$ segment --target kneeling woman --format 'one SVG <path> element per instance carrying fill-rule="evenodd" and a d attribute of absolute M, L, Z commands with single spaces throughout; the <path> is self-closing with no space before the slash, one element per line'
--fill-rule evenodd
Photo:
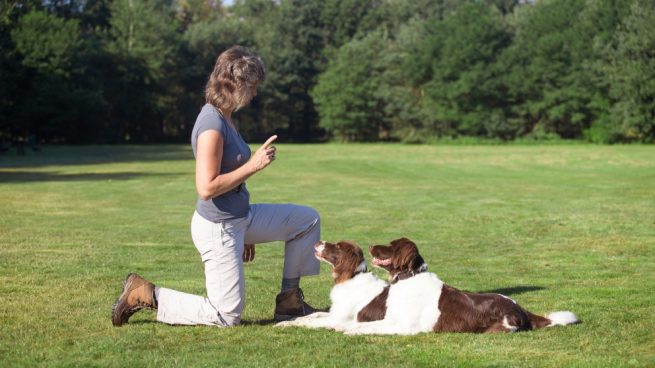
<path fill-rule="evenodd" d="M 277 321 L 314 313 L 314 309 L 304 302 L 299 283 L 300 276 L 319 274 L 319 262 L 314 256 L 313 245 L 320 239 L 320 217 L 314 209 L 291 204 L 250 204 L 245 181 L 251 176 L 269 166 L 275 158 L 276 149 L 272 144 L 277 137 L 273 136 L 253 154 L 233 123 L 232 113 L 248 104 L 257 93 L 256 88 L 265 78 L 265 68 L 261 59 L 243 47 L 235 46 L 220 54 L 206 86 L 205 96 L 206 102 L 198 116 L 192 133 L 191 141 L 196 163 L 196 187 L 199 197 L 191 224 L 192 238 L 204 264 L 206 281 L 207 298 L 157 286 L 135 274 L 129 274 L 113 310 L 112 322 L 116 327 L 126 323 L 132 314 L 143 308 L 157 309 L 157 320 L 168 324 L 232 326 L 240 323 L 245 297 L 244 263 L 254 258 L 255 243 L 285 241 L 285 256 L 281 292 L 277 296 L 274 317 Z"/>

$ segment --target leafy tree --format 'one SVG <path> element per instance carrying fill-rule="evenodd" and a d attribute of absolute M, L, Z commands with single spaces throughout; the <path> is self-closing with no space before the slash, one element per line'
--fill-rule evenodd
<path fill-rule="evenodd" d="M 268 67 L 268 80 L 266 88 L 267 99 L 264 103 L 279 120 L 276 125 L 281 128 L 279 132 L 282 139 L 305 141 L 320 134 L 317 129 L 318 117 L 309 93 L 316 83 L 319 74 L 325 62 L 322 52 L 324 35 L 321 20 L 322 0 L 290 0 L 282 2 L 269 19 L 271 28 L 264 27 L 263 31 L 270 32 L 268 37 L 260 35 L 261 39 L 265 39 L 266 43 L 259 43 L 259 49 Z"/>
<path fill-rule="evenodd" d="M 5 148 L 13 138 L 15 127 L 18 123 L 19 119 L 16 112 L 16 105 L 20 97 L 20 91 L 24 90 L 24 70 L 17 55 L 11 35 L 12 30 L 16 24 L 18 16 L 18 12 L 13 3 L 5 2 L 0 2 L 0 150 Z"/>
<path fill-rule="evenodd" d="M 92 32 L 97 31 L 105 31 L 110 27 L 109 20 L 111 16 L 110 8 L 111 0 L 85 0 L 80 16 L 81 27 L 87 31 L 86 36 L 97 36 Z"/>
<path fill-rule="evenodd" d="M 374 32 L 360 40 L 353 40 L 340 48 L 334 60 L 329 65 L 325 72 L 320 75 L 318 83 L 312 94 L 321 116 L 321 126 L 343 140 L 377 140 L 382 132 L 388 130 L 383 117 L 383 100 L 377 97 L 375 93 L 380 87 L 382 70 L 379 55 L 383 53 L 387 43 L 385 36 L 380 32 Z"/>
<path fill-rule="evenodd" d="M 76 94 L 71 81 L 75 57 L 80 48 L 80 41 L 78 37 L 78 21 L 68 20 L 40 11 L 33 11 L 21 17 L 16 27 L 11 33 L 17 52 L 21 58 L 21 64 L 25 69 L 23 90 L 27 92 L 14 107 L 17 114 L 22 117 L 21 124 L 16 133 L 23 137 L 36 134 L 52 139 L 66 136 L 74 127 L 78 111 L 75 106 Z"/>
<path fill-rule="evenodd" d="M 19 0 L 0 3 L 0 141 L 37 133 L 46 140 L 65 142 L 101 142 L 186 140 L 203 99 L 203 89 L 218 54 L 235 43 L 247 46 L 262 56 L 268 68 L 268 80 L 260 87 L 258 97 L 236 116 L 244 135 L 253 140 L 263 139 L 275 131 L 285 140 L 304 141 L 325 139 L 325 131 L 342 140 L 400 139 L 406 141 L 422 141 L 432 135 L 480 135 L 510 139 L 519 136 L 581 138 L 599 142 L 653 141 L 652 4 L 644 0 L 361 0 L 235 0 L 232 6 L 222 6 L 220 1 L 188 0 Z"/>
<path fill-rule="evenodd" d="M 155 141 L 161 138 L 164 132 L 162 123 L 168 101 L 164 93 L 166 82 L 172 80 L 175 68 L 174 48 L 178 43 L 175 33 L 175 24 L 170 13 L 159 7 L 154 0 L 117 0 L 111 4 L 111 13 L 109 39 L 107 43 L 107 50 L 113 56 L 116 69 L 109 77 L 108 94 L 112 109 L 112 117 L 118 124 L 117 136 L 113 139 L 131 141 Z"/>
<path fill-rule="evenodd" d="M 385 119 L 391 126 L 391 137 L 410 142 L 421 142 L 428 133 L 425 122 L 430 121 L 431 116 L 423 107 L 423 101 L 425 97 L 424 84 L 432 79 L 431 68 L 433 59 L 424 48 L 425 39 L 429 36 L 428 27 L 428 20 L 413 18 L 394 31 L 395 37 L 388 36 L 386 50 L 377 56 L 377 60 L 382 66 L 381 84 L 373 93 L 384 102 L 384 113 Z"/>
<path fill-rule="evenodd" d="M 506 138 L 507 133 L 505 124 L 499 123 L 504 101 L 503 89 L 496 80 L 498 72 L 493 66 L 499 53 L 509 45 L 510 37 L 497 10 L 485 4 L 476 3 L 463 6 L 451 16 L 443 20 L 432 23 L 429 30 L 429 37 L 425 38 L 424 48 L 433 61 L 430 72 L 431 78 L 424 86 L 426 97 L 423 102 L 425 108 L 432 117 L 432 131 L 438 134 L 449 134 L 449 127 L 455 133 L 466 135 L 496 135 Z"/>
<path fill-rule="evenodd" d="M 581 0 L 550 0 L 519 8 L 515 18 L 516 34 L 513 44 L 501 57 L 501 67 L 506 69 L 504 83 L 508 89 L 508 101 L 512 107 L 507 119 L 519 121 L 524 127 L 518 134 L 533 132 L 554 133 L 565 138 L 580 138 L 593 121 L 597 120 L 607 107 L 606 98 L 594 64 L 601 57 L 597 44 L 602 43 L 616 26 L 618 17 L 616 13 L 621 2 L 600 2 Z"/>
<path fill-rule="evenodd" d="M 80 42 L 78 36 L 78 22 L 74 20 L 67 20 L 39 11 L 26 14 L 21 18 L 17 28 L 12 33 L 12 37 L 16 45 L 16 49 L 23 57 L 22 64 L 44 74 L 53 74 L 61 76 L 69 76 L 72 64 L 74 53 L 78 50 Z"/>
<path fill-rule="evenodd" d="M 176 18 L 184 28 L 196 23 L 199 22 L 211 20 L 216 20 L 224 12 L 220 5 L 220 1 L 194 0 L 176 0 Z"/>
<path fill-rule="evenodd" d="M 411 21 L 424 20 L 428 20 L 433 21 L 438 20 L 442 20 L 450 15 L 461 6 L 466 4 L 475 2 L 475 0 L 414 0 L 410 1 L 404 0 L 385 0 L 381 6 L 375 9 L 376 15 L 374 19 L 379 23 L 380 27 L 387 30 L 393 39 L 399 29 Z"/>
<path fill-rule="evenodd" d="M 500 12 L 504 15 L 512 14 L 515 8 L 519 6 L 521 4 L 521 0 L 486 0 L 485 2 L 496 7 Z"/>
<path fill-rule="evenodd" d="M 323 25 L 323 47 L 328 54 L 326 56 L 331 57 L 332 52 L 358 35 L 365 35 L 378 27 L 378 20 L 376 10 L 383 6 L 382 0 L 324 0 L 321 12 L 321 22 Z"/>
<path fill-rule="evenodd" d="M 616 123 L 622 137 L 627 140 L 633 140 L 645 142 L 655 142 L 655 4 L 649 1 L 637 1 L 632 5 L 630 13 L 616 36 L 616 44 L 610 51 L 608 64 L 606 70 L 611 87 L 610 92 L 614 103 L 611 109 L 611 119 Z M 606 138 L 611 141 L 619 138 L 615 135 Z"/>

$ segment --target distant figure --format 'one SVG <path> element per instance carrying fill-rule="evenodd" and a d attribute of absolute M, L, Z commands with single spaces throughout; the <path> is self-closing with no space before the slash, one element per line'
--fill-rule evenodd
<path fill-rule="evenodd" d="M 208 298 L 156 286 L 137 274 L 129 274 L 125 281 L 122 293 L 114 305 L 112 322 L 116 327 L 126 323 L 132 314 L 143 308 L 157 309 L 157 320 L 169 324 L 192 325 L 234 326 L 240 324 L 245 298 L 244 262 L 253 261 L 255 254 L 255 243 L 285 241 L 285 254 L 281 290 L 276 299 L 274 318 L 279 321 L 314 313 L 315 309 L 305 303 L 302 291 L 299 287 L 300 277 L 319 274 L 319 262 L 314 256 L 314 245 L 320 238 L 320 215 L 312 208 L 290 204 L 250 204 L 246 179 L 269 166 L 276 159 L 276 148 L 271 144 L 278 136 L 272 136 L 251 155 L 249 147 L 241 136 L 232 118 L 232 113 L 247 105 L 257 94 L 257 87 L 265 78 L 265 66 L 260 58 L 243 47 L 234 46 L 218 56 L 214 69 L 206 85 L 205 95 L 206 103 L 199 113 L 192 132 L 191 141 L 196 163 L 195 182 L 199 197 L 191 223 L 191 236 L 204 264 Z"/>

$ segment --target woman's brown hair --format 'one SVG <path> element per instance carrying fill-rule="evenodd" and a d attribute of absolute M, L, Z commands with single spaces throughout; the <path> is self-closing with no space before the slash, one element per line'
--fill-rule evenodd
<path fill-rule="evenodd" d="M 230 48 L 219 55 L 216 61 L 214 69 L 210 76 L 205 89 L 205 98 L 206 102 L 223 111 L 234 111 L 246 106 L 252 97 L 252 89 L 254 88 L 265 79 L 266 72 L 264 64 L 261 58 L 244 47 L 236 45 Z"/>

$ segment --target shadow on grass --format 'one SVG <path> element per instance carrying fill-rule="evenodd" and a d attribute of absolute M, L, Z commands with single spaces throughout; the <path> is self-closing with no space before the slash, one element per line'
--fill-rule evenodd
<path fill-rule="evenodd" d="M 163 161 L 193 160 L 193 154 L 190 145 L 178 144 L 180 145 L 135 145 L 79 146 L 44 146 L 40 152 L 29 152 L 23 156 L 7 153 L 0 154 L 0 168 L 33 167 L 56 165 L 84 165 L 123 162 L 140 162 Z"/>
<path fill-rule="evenodd" d="M 533 291 L 544 290 L 544 287 L 534 286 L 517 286 L 513 287 L 502 288 L 491 290 L 485 291 L 481 291 L 478 293 L 494 293 L 506 295 L 513 295 L 520 294 Z"/>
<path fill-rule="evenodd" d="M 142 320 L 129 321 L 128 323 L 131 325 L 142 325 L 155 324 L 159 324 L 162 323 L 156 320 L 152 320 L 140 319 Z"/>
<path fill-rule="evenodd" d="M 265 319 L 261 320 L 241 320 L 240 325 L 247 326 L 265 326 L 272 325 L 278 322 L 273 319 Z M 129 325 L 145 325 L 161 323 L 160 321 L 154 320 L 141 319 L 139 320 L 129 321 Z M 171 325 L 174 326 L 183 326 L 181 325 Z"/>
<path fill-rule="evenodd" d="M 114 173 L 93 173 L 71 174 L 59 174 L 56 172 L 42 172 L 20 171 L 0 171 L 0 183 L 14 183 L 37 182 L 50 182 L 73 181 L 97 181 L 120 180 L 128 180 L 140 177 L 153 176 L 177 176 L 183 174 L 173 173 L 159 173 L 155 174 L 149 173 L 124 172 Z"/>
<path fill-rule="evenodd" d="M 242 320 L 241 323 L 243 325 L 257 325 L 262 326 L 271 325 L 276 323 L 278 322 L 273 319 L 265 319 L 261 320 Z"/>

